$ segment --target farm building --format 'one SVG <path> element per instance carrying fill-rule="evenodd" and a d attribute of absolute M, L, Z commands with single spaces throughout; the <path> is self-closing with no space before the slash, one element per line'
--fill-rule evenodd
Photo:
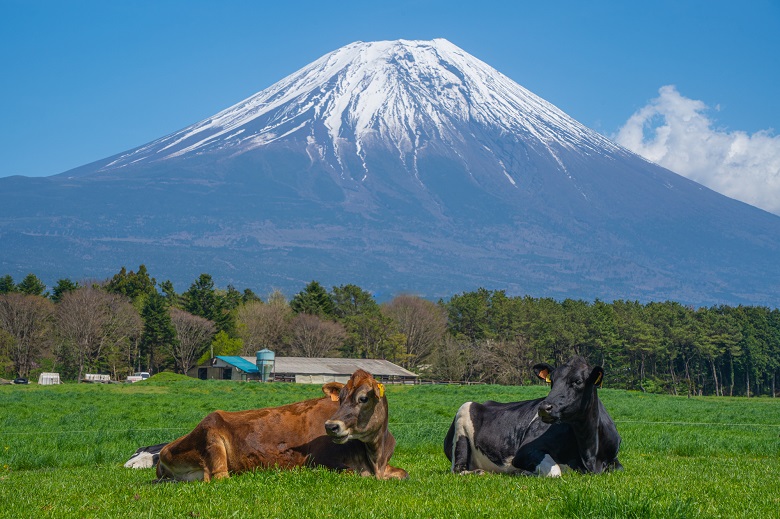
<path fill-rule="evenodd" d="M 375 359 L 284 357 L 276 357 L 270 370 L 269 380 L 301 383 L 322 384 L 333 381 L 346 383 L 355 370 L 362 369 L 370 373 L 381 383 L 414 384 L 419 376 L 387 360 Z M 193 367 L 188 371 L 188 375 L 197 378 L 245 381 L 250 380 L 260 380 L 260 371 L 255 357 L 229 356 L 216 356 L 204 365 Z"/>

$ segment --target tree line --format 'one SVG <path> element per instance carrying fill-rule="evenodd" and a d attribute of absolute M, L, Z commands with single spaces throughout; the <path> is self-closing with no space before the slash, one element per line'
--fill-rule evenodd
<path fill-rule="evenodd" d="M 41 371 L 58 371 L 64 379 L 81 379 L 85 373 L 107 373 L 120 380 L 133 372 L 170 370 L 182 373 L 216 355 L 252 355 L 266 347 L 282 356 L 381 358 L 400 364 L 427 379 L 521 385 L 533 383 L 530 367 L 541 360 L 559 365 L 573 355 L 582 355 L 605 368 L 608 387 L 677 394 L 735 396 L 775 395 L 777 374 L 780 369 L 780 310 L 753 306 L 693 308 L 675 302 L 599 301 L 508 296 L 505 291 L 480 289 L 435 302 L 405 293 L 379 305 L 371 294 L 352 283 L 327 289 L 314 280 L 289 299 L 277 289 L 262 299 L 250 289 L 216 288 L 210 274 L 201 274 L 184 293 L 178 294 L 170 281 L 157 282 L 142 264 L 134 273 L 123 268 L 109 280 L 94 281 L 59 280 L 51 291 L 32 273 L 16 284 L 11 276 L 0 277 L 0 371 L 6 378 L 34 376 Z"/>

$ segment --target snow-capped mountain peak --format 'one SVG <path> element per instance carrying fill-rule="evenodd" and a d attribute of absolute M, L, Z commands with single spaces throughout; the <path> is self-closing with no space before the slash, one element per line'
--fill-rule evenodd
<path fill-rule="evenodd" d="M 404 157 L 417 151 L 433 140 L 454 148 L 476 130 L 530 140 L 532 147 L 546 150 L 557 161 L 558 148 L 618 149 L 612 142 L 577 122 L 558 109 L 445 39 L 429 41 L 405 40 L 352 43 L 322 57 L 266 89 L 205 120 L 120 156 L 103 167 L 104 171 L 144 162 L 218 151 L 241 153 L 284 139 L 300 140 L 315 148 L 320 157 L 331 157 L 341 165 L 345 153 L 355 153 L 364 164 L 366 143 L 378 143 Z M 354 144 L 349 151 L 342 150 L 345 140 Z M 490 152 L 492 143 L 481 143 Z"/>

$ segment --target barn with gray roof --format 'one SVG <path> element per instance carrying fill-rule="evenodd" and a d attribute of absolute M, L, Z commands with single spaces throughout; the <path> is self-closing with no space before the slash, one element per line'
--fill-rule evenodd
<path fill-rule="evenodd" d="M 370 373 L 380 382 L 394 384 L 413 384 L 417 381 L 418 375 L 389 361 L 381 359 L 321 358 L 295 357 L 276 357 L 270 379 L 276 381 L 319 384 L 335 381 L 346 383 L 354 371 L 362 369 Z M 232 356 L 216 356 L 205 364 L 190 369 L 187 374 L 195 378 L 246 381 L 260 379 L 260 372 L 257 366 L 255 357 Z"/>

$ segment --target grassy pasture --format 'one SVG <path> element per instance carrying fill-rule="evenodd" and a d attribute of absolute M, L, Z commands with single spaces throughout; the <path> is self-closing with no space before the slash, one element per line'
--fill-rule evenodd
<path fill-rule="evenodd" d="M 780 402 L 771 399 L 685 398 L 602 389 L 600 393 L 623 438 L 620 458 L 626 471 L 596 476 L 569 474 L 557 480 L 527 477 L 452 475 L 442 449 L 443 437 L 456 410 L 465 400 L 521 400 L 545 395 L 545 387 L 459 386 L 387 387 L 392 430 L 398 442 L 391 464 L 405 468 L 412 478 L 407 481 L 380 481 L 316 469 L 258 471 L 207 484 L 154 484 L 152 470 L 126 470 L 121 465 L 138 446 L 167 441 L 189 431 L 206 413 L 214 409 L 234 410 L 277 405 L 321 395 L 319 387 L 289 384 L 266 385 L 186 379 L 165 375 L 131 385 L 0 386 L 0 517 L 337 517 L 682 517 L 777 517 L 780 509 Z"/>

